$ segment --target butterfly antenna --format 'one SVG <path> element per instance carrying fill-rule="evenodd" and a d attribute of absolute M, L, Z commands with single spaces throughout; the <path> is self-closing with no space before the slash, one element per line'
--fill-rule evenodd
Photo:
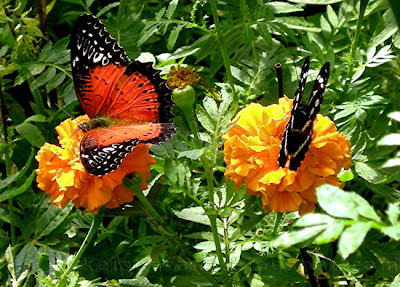
<path fill-rule="evenodd" d="M 282 64 L 278 63 L 276 65 L 275 63 L 275 68 L 277 76 L 278 84 L 278 90 L 279 98 L 282 98 L 283 96 L 283 85 L 282 70 L 281 65 Z"/>
<path fill-rule="evenodd" d="M 70 114 L 64 109 L 56 103 L 55 102 L 55 106 L 62 111 L 71 118 L 72 118 L 74 117 Z"/>

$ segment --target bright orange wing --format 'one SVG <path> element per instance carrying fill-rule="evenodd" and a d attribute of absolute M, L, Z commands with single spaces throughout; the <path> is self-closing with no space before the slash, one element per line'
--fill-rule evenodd
<path fill-rule="evenodd" d="M 129 60 L 125 52 L 115 39 L 111 37 L 100 20 L 90 15 L 81 15 L 77 20 L 71 36 L 71 63 L 76 93 L 83 110 L 91 118 L 102 116 L 120 119 L 129 120 L 134 123 L 159 122 L 168 122 L 172 117 L 170 110 L 172 106 L 171 91 L 167 86 L 165 81 L 159 76 L 160 72 L 152 67 L 153 63 L 143 63 L 135 61 L 128 65 Z"/>
<path fill-rule="evenodd" d="M 143 125 L 119 126 L 101 129 L 96 129 L 88 131 L 82 140 L 80 148 L 81 160 L 86 170 L 90 173 L 96 175 L 105 175 L 115 170 L 121 165 L 122 161 L 133 149 L 139 143 L 158 144 L 167 140 L 175 133 L 175 128 L 173 124 L 167 123 L 150 123 Z"/>
<path fill-rule="evenodd" d="M 156 70 L 152 67 L 152 63 L 142 63 L 138 61 L 134 61 L 129 66 L 118 82 L 111 96 L 113 102 L 109 106 L 106 113 L 110 118 L 127 119 L 135 123 L 154 122 L 167 122 L 172 116 L 170 112 L 172 106 L 171 97 L 171 90 L 167 87 L 166 82 L 159 75 L 160 71 Z"/>

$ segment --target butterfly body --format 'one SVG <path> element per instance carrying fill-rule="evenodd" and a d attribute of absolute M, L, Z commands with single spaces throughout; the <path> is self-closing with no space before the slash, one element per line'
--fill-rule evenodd
<path fill-rule="evenodd" d="M 313 123 L 319 111 L 323 99 L 323 95 L 329 76 L 329 63 L 325 63 L 318 75 L 312 90 L 310 98 L 307 104 L 306 104 L 301 101 L 307 79 L 309 66 L 309 57 L 307 57 L 303 65 L 298 88 L 297 88 L 291 112 L 291 116 L 285 128 L 283 137 L 282 139 L 280 153 L 278 159 L 278 163 L 281 168 L 285 167 L 287 160 L 291 155 L 289 169 L 295 171 L 298 169 L 308 150 L 312 139 L 312 135 Z"/>
<path fill-rule="evenodd" d="M 81 15 L 76 22 L 70 40 L 72 70 L 76 94 L 83 110 L 90 118 L 89 122 L 81 124 L 80 129 L 86 133 L 81 141 L 80 152 L 82 164 L 89 173 L 100 176 L 110 173 L 119 167 L 124 159 L 138 143 L 158 144 L 167 140 L 175 133 L 175 126 L 168 121 L 172 118 L 171 109 L 172 105 L 171 96 L 171 90 L 160 76 L 160 71 L 153 68 L 153 63 L 144 63 L 137 61 L 129 63 L 129 59 L 123 49 L 115 39 L 111 37 L 100 20 L 90 15 Z"/>

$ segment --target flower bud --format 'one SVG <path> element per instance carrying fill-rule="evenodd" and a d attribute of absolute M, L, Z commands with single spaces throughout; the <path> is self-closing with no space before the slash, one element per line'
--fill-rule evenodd
<path fill-rule="evenodd" d="M 128 174 L 123 178 L 122 182 L 125 188 L 130 189 L 128 190 L 134 191 L 140 189 L 141 189 L 142 179 L 142 177 L 140 173 L 138 172 L 133 172 Z"/>
<path fill-rule="evenodd" d="M 185 116 L 187 119 L 191 119 L 193 116 L 193 106 L 195 102 L 195 98 L 196 99 L 194 90 L 192 86 L 187 86 L 183 87 L 174 89 L 173 93 L 172 94 L 172 98 L 176 105 L 178 107 L 183 111 Z"/>

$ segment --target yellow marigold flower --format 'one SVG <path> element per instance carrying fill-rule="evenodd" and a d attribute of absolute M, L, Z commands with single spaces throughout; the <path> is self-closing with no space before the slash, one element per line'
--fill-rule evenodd
<path fill-rule="evenodd" d="M 38 187 L 46 192 L 51 198 L 51 202 L 62 209 L 69 201 L 73 202 L 76 208 L 83 208 L 92 213 L 96 214 L 102 205 L 108 208 L 117 208 L 122 204 L 131 202 L 135 194 L 130 190 L 126 189 L 122 184 L 122 179 L 127 173 L 138 172 L 142 175 L 142 181 L 141 188 L 146 190 L 147 186 L 146 181 L 150 176 L 150 166 L 156 162 L 148 152 L 150 145 L 138 144 L 131 153 L 123 161 L 120 167 L 115 171 L 100 177 L 89 174 L 83 166 L 80 160 L 80 143 L 85 133 L 79 129 L 79 125 L 89 120 L 88 116 L 81 116 L 75 119 L 68 119 L 62 122 L 56 129 L 60 146 L 47 143 L 40 149 L 36 156 L 39 166 L 36 171 L 37 177 Z"/>
<path fill-rule="evenodd" d="M 177 67 L 173 66 L 174 67 L 171 67 L 170 71 L 167 75 L 167 82 L 169 87 L 173 89 L 176 88 L 188 86 L 193 86 L 197 84 L 200 80 L 200 76 L 199 76 L 194 68 L 190 67 L 181 67 L 178 65 Z"/>
<path fill-rule="evenodd" d="M 285 127 L 290 117 L 293 101 L 285 97 L 280 99 L 279 103 L 266 107 L 253 103 L 239 112 L 233 120 L 234 125 L 222 138 L 225 142 L 224 146 L 225 160 L 227 166 L 225 176 L 233 180 L 238 189 L 244 183 L 247 188 L 247 194 L 262 196 L 262 203 L 265 211 L 288 212 L 299 210 L 301 214 L 313 211 L 317 202 L 316 193 L 316 188 L 326 183 L 337 186 L 343 187 L 343 183 L 339 182 L 337 175 L 342 168 L 347 169 L 351 168 L 351 144 L 345 135 L 337 131 L 335 124 L 327 117 L 318 114 L 314 122 L 312 140 L 305 157 L 297 171 L 289 171 L 289 159 L 285 168 L 280 168 L 277 161 L 280 150 L 280 146 Z"/>

